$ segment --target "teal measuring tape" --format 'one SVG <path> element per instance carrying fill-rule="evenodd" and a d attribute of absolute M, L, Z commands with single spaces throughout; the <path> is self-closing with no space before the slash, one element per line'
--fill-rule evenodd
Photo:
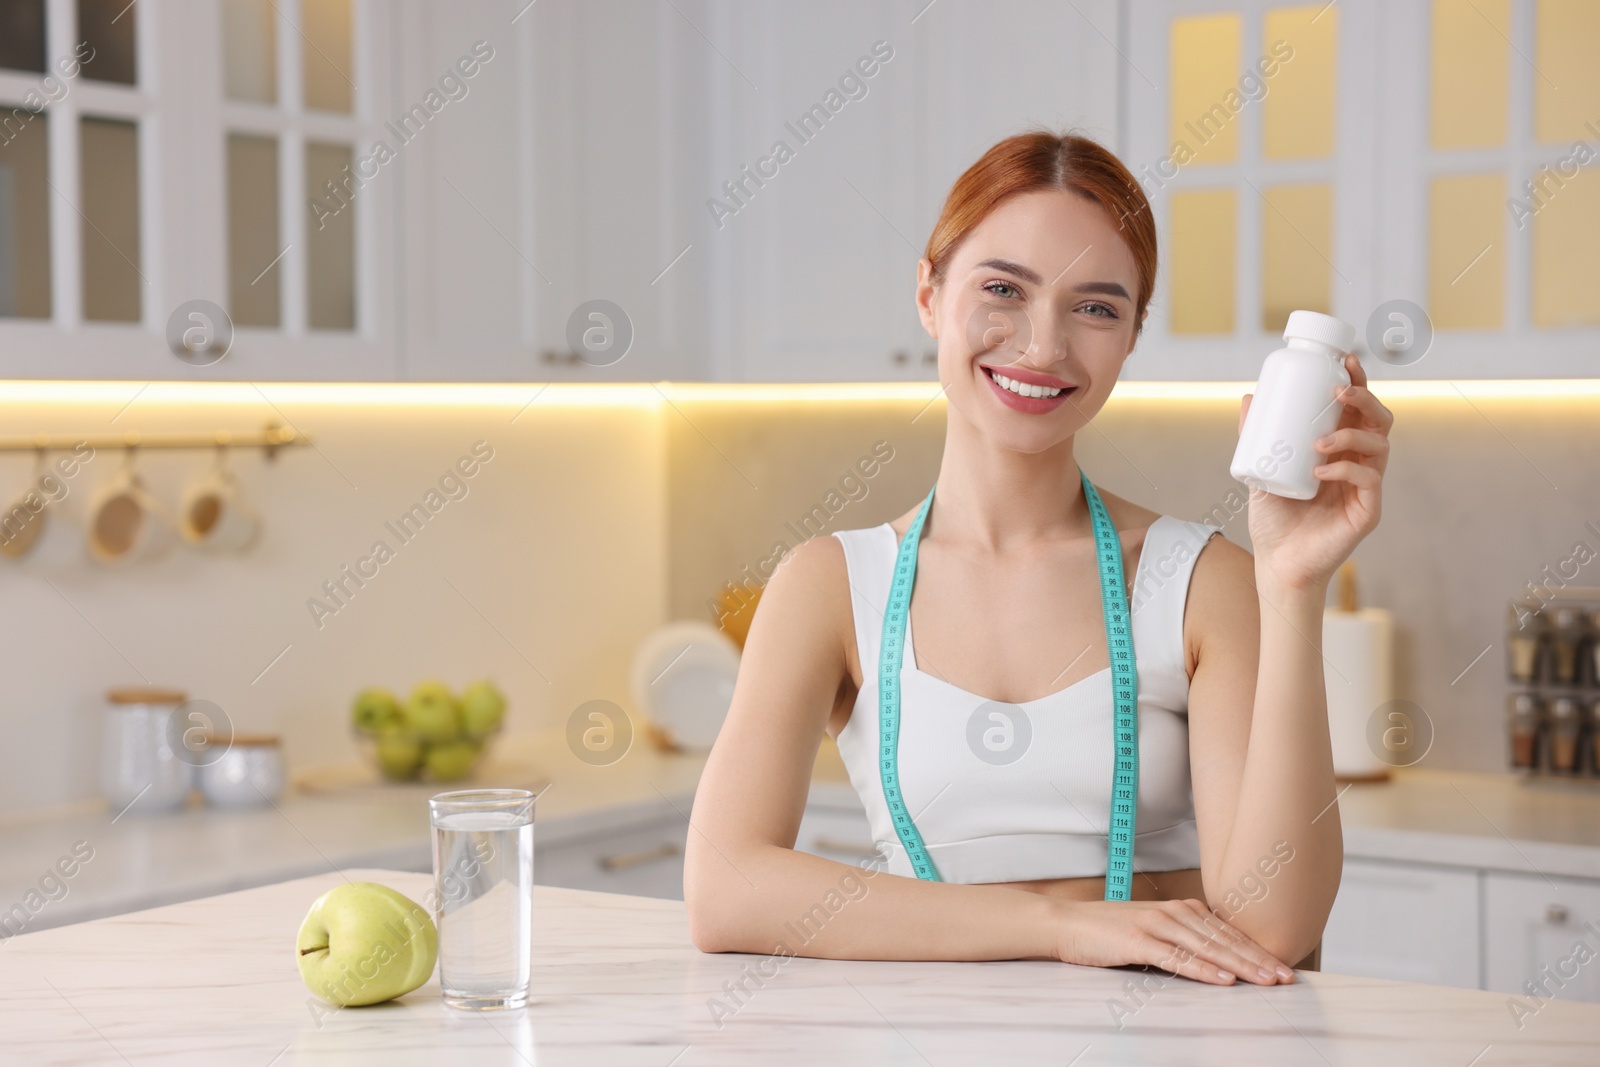
<path fill-rule="evenodd" d="M 1106 900 L 1130 900 L 1139 768 L 1137 710 L 1137 674 L 1119 537 L 1097 491 L 1080 469 L 1080 477 L 1093 524 L 1114 695 L 1114 756 L 1105 895 Z M 880 775 L 884 796 L 899 839 L 918 879 L 942 881 L 908 809 L 899 782 L 898 753 L 901 707 L 900 675 L 919 545 L 934 493 L 931 489 L 899 545 L 883 622 L 879 669 Z"/>

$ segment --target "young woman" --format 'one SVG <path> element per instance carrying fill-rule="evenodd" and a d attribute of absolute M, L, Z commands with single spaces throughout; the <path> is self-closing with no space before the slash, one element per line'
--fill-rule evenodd
<path fill-rule="evenodd" d="M 943 459 L 932 497 L 888 525 L 817 538 L 792 551 L 770 581 L 748 636 L 732 706 L 697 790 L 684 886 L 692 938 L 702 950 L 895 960 L 1053 959 L 1092 966 L 1151 965 L 1211 984 L 1292 982 L 1291 966 L 1316 948 L 1340 881 L 1342 842 L 1333 781 L 1320 643 L 1325 591 L 1337 567 L 1377 524 L 1392 413 L 1374 397 L 1353 354 L 1339 428 L 1320 442 L 1319 494 L 1304 502 L 1251 490 L 1248 522 L 1255 555 L 1214 534 L 1220 527 L 1182 521 L 1093 488 L 1074 459 L 1075 438 L 1105 403 L 1139 335 L 1156 279 L 1157 245 L 1150 207 L 1129 171 L 1102 146 L 1080 137 L 1034 132 L 1000 141 L 955 183 L 919 266 L 918 310 L 937 351 L 949 411 Z M 822 732 L 836 738 L 887 866 L 872 875 L 793 849 Z M 1136 698 L 1138 761 L 1131 887 L 1109 894 L 1115 705 L 1120 690 L 1126 718 Z M 886 628 L 897 566 L 922 516 L 906 624 Z M 1112 665 L 1111 634 L 1130 631 L 1135 671 Z M 1110 599 L 1102 577 L 1120 542 L 1124 583 Z M 1120 623 L 1105 612 L 1119 598 L 1132 610 Z M 1135 698 L 1115 678 L 1137 679 Z"/>

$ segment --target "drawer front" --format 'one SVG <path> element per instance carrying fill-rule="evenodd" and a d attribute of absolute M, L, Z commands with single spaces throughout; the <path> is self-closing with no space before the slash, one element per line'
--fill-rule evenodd
<path fill-rule="evenodd" d="M 1525 997 L 1524 1008 L 1537 1008 L 1539 1000 L 1551 998 L 1600 1002 L 1600 881 L 1491 872 L 1485 876 L 1487 989 Z M 1526 984 L 1531 982 L 1536 987 L 1531 993 Z"/>
<path fill-rule="evenodd" d="M 806 809 L 796 839 L 794 849 L 858 867 L 873 865 L 880 867 L 867 817 L 863 811 L 838 808 L 825 808 L 813 806 Z"/>
<path fill-rule="evenodd" d="M 1321 969 L 1327 972 L 1472 988 L 1480 988 L 1480 906 L 1479 873 L 1345 858 L 1338 896 L 1323 935 Z"/>
<path fill-rule="evenodd" d="M 597 838 L 568 842 L 546 849 L 535 848 L 535 880 L 537 884 L 680 900 L 683 899 L 684 856 L 687 826 L 675 817 L 632 830 L 609 833 Z"/>

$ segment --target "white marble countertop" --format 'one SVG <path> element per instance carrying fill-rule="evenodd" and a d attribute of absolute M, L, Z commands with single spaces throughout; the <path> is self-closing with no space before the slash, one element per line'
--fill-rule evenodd
<path fill-rule="evenodd" d="M 1317 1065 L 1590 1065 L 1600 1059 L 1600 1006 L 1551 1001 L 1518 1029 L 1500 994 L 1304 972 L 1291 985 L 1215 987 L 1128 970 L 1087 968 L 1042 961 L 975 963 L 860 962 L 699 953 L 690 943 L 682 903 L 543 887 L 535 888 L 533 1004 L 511 1014 L 459 1014 L 441 1006 L 437 978 L 397 1002 L 368 1008 L 314 1011 L 289 948 L 310 901 L 342 878 L 332 873 L 17 937 L 0 948 L 0 1044 L 6 1062 L 94 1065 L 238 1064 L 283 1067 L 299 1064 L 645 1065 L 770 1064 L 890 1065 L 1047 1064 Z M 384 882 L 420 900 L 431 877 L 395 871 L 348 870 L 347 877 Z M 1112 1009 L 1136 974 L 1153 985 L 1142 1006 L 1119 1022 Z M 758 967 L 771 974 L 734 1004 L 727 989 Z M 713 1018 L 719 999 L 733 1014 Z"/>

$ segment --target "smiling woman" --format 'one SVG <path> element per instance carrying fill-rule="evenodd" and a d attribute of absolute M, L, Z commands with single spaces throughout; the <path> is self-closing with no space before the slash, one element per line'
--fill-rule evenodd
<path fill-rule="evenodd" d="M 1156 232 L 1149 205 L 1129 171 L 1100 144 L 1075 136 L 1034 131 L 999 142 L 956 182 L 920 262 L 916 299 L 949 403 L 945 448 L 935 489 L 896 521 L 807 541 L 771 579 L 751 626 L 732 704 L 698 789 L 684 882 L 692 938 L 702 950 L 789 953 L 837 958 L 974 960 L 1040 958 L 1103 966 L 1146 964 L 1212 984 L 1293 982 L 1289 965 L 1315 950 L 1338 887 L 1342 858 L 1318 639 L 1328 581 L 1376 523 L 1391 413 L 1369 393 L 1353 355 L 1338 429 L 1317 446 L 1327 457 L 1315 499 L 1294 500 L 1251 491 L 1251 553 L 1215 535 L 1221 527 L 1161 514 L 1097 489 L 1074 460 L 1075 438 L 1105 404 L 1139 336 L 1156 283 Z M 814 758 L 824 733 L 834 737 L 886 864 L 865 893 L 799 949 L 787 943 L 784 922 L 825 899 L 841 865 L 793 849 Z M 1272 889 L 1242 908 L 1233 889 L 1271 868 Z"/>

